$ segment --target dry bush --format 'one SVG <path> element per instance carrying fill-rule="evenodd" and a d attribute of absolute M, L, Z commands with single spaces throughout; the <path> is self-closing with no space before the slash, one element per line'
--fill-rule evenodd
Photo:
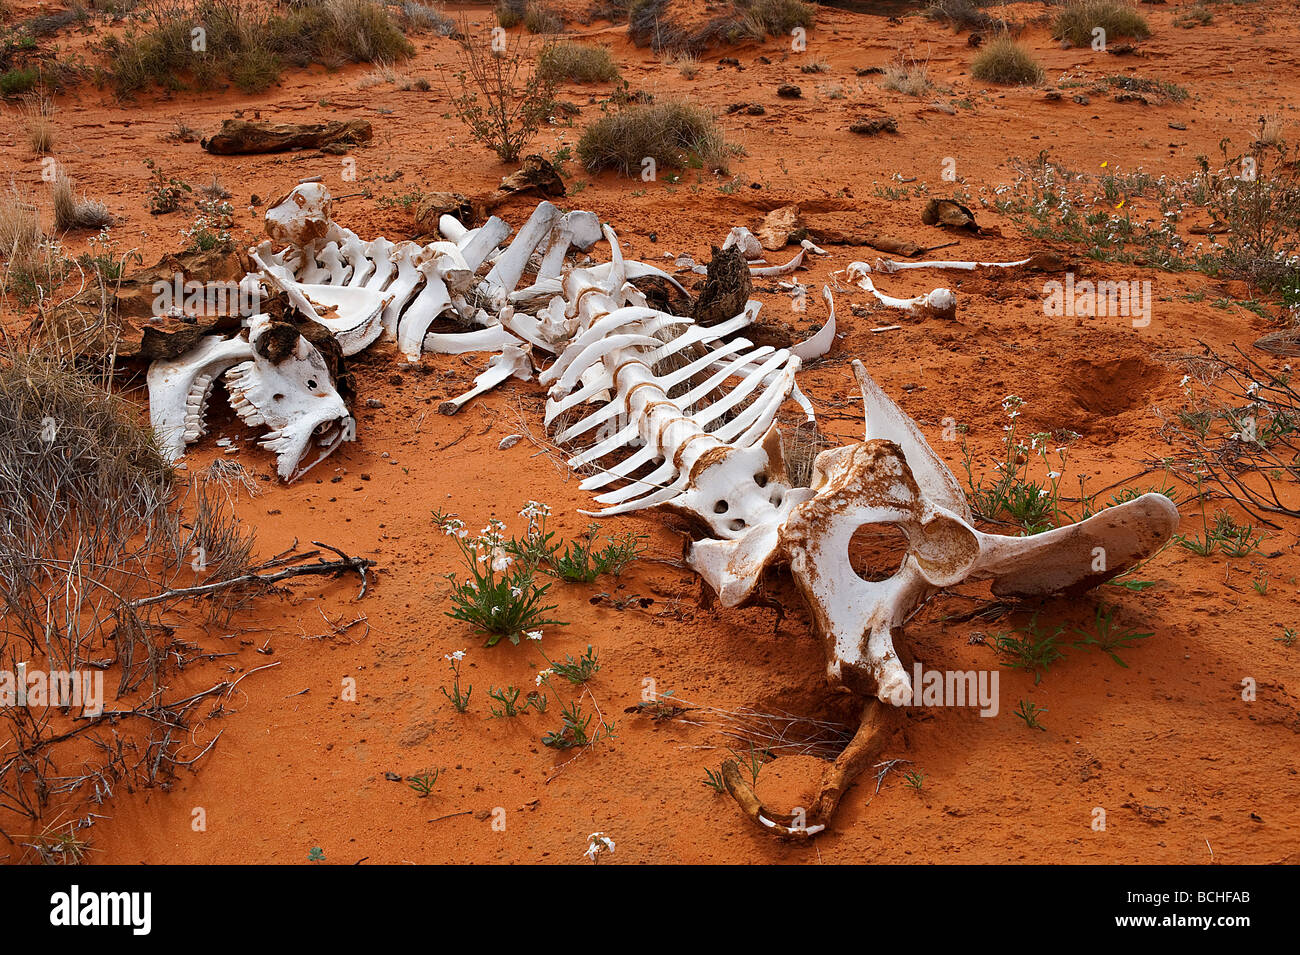
<path fill-rule="evenodd" d="M 973 31 L 990 31 L 999 32 L 1011 30 L 1012 26 L 1007 21 L 987 14 L 981 7 L 987 4 L 987 0 L 931 0 L 926 11 L 926 16 L 932 20 L 948 22 L 957 32 L 963 28 Z"/>
<path fill-rule="evenodd" d="M 431 6 L 409 0 L 404 0 L 396 5 L 399 20 L 408 33 L 431 33 L 441 36 L 451 36 L 456 30 L 455 21 L 443 11 L 440 6 Z"/>
<path fill-rule="evenodd" d="M 607 49 L 573 42 L 557 42 L 549 44 L 542 49 L 538 57 L 537 71 L 543 80 L 554 83 L 565 82 L 584 83 L 613 82 L 619 79 L 619 70 Z"/>
<path fill-rule="evenodd" d="M 79 716 L 66 702 L 4 708 L 0 719 L 0 811 L 38 822 L 53 808 L 61 819 L 74 797 L 101 805 L 119 783 L 147 786 L 168 780 L 180 764 L 177 749 L 190 744 L 187 716 L 208 693 L 164 703 L 169 663 L 198 648 L 176 639 L 167 621 L 178 605 L 195 601 L 174 589 L 234 578 L 248 572 L 253 540 L 226 508 L 230 479 L 222 474 L 195 478 L 185 499 L 139 408 L 113 393 L 111 361 L 32 350 L 6 342 L 0 349 L 0 500 L 6 502 L 0 537 L 0 670 L 14 672 L 21 661 L 36 670 L 87 673 L 109 669 L 117 674 L 116 692 L 106 688 L 105 709 L 125 714 L 109 721 L 85 707 Z M 93 821 L 77 811 L 78 825 L 50 824 L 27 846 L 43 861 L 65 861 L 81 841 L 76 832 Z M 207 617 L 220 621 L 255 591 L 239 585 L 222 589 L 207 602 Z"/>
<path fill-rule="evenodd" d="M 1067 4 L 1056 17 L 1052 29 L 1053 37 L 1080 48 L 1088 47 L 1093 41 L 1093 31 L 1097 28 L 1103 29 L 1108 43 L 1119 37 L 1134 39 L 1146 39 L 1151 33 L 1148 24 L 1134 6 L 1122 0 L 1083 0 Z"/>
<path fill-rule="evenodd" d="M 698 73 L 700 66 L 698 58 L 690 53 L 683 53 L 677 55 L 674 59 L 679 75 L 686 79 L 693 79 Z"/>
<path fill-rule="evenodd" d="M 527 4 L 522 19 L 523 25 L 528 32 L 535 34 L 554 34 L 562 32 L 564 28 L 564 22 L 561 16 L 551 8 L 541 3 L 533 2 Z"/>
<path fill-rule="evenodd" d="M 54 148 L 54 130 L 52 119 L 54 108 L 52 100 L 44 94 L 36 93 L 24 97 L 21 107 L 27 137 L 33 151 L 38 155 L 48 154 Z"/>
<path fill-rule="evenodd" d="M 317 63 L 332 67 L 351 62 L 397 61 L 409 57 L 415 51 L 387 7 L 372 0 L 305 0 L 282 10 L 250 0 L 156 0 L 144 18 L 153 23 L 142 32 L 131 26 L 122 36 L 107 35 L 101 45 L 109 60 L 107 73 L 119 96 L 128 96 L 153 85 L 179 90 L 187 79 L 198 88 L 211 88 L 227 81 L 245 92 L 262 92 L 278 81 L 285 64 L 300 66 Z M 191 31 L 198 25 L 205 30 L 206 51 L 196 54 L 191 47 Z"/>
<path fill-rule="evenodd" d="M 815 7 L 800 0 L 738 0 L 736 5 L 748 22 L 766 34 L 774 37 L 781 36 L 788 36 L 795 27 L 811 28 L 815 21 Z"/>
<path fill-rule="evenodd" d="M 999 36 L 986 45 L 972 61 L 971 74 L 975 79 L 1006 85 L 1037 85 L 1043 82 L 1046 74 L 1029 51 L 1005 34 Z"/>
<path fill-rule="evenodd" d="M 883 88 L 895 91 L 909 96 L 918 97 L 925 95 L 934 88 L 928 74 L 928 63 L 921 62 L 909 57 L 905 57 L 900 53 L 896 59 L 886 66 L 885 71 L 880 83 Z"/>
<path fill-rule="evenodd" d="M 590 172 L 613 168 L 624 174 L 640 173 L 645 158 L 653 159 L 657 167 L 683 168 L 693 163 L 726 170 L 726 144 L 721 128 L 712 113 L 704 107 L 681 101 L 670 102 L 632 105 L 615 114 L 602 118 L 585 130 L 577 146 L 578 157 Z"/>
<path fill-rule="evenodd" d="M 51 195 L 56 231 L 66 231 L 76 229 L 90 229 L 98 231 L 114 224 L 115 219 L 102 202 L 76 196 L 74 181 L 60 168 L 51 187 Z"/>
<path fill-rule="evenodd" d="M 0 193 L 0 259 L 6 263 L 6 269 L 25 267 L 31 263 L 37 255 L 44 236 L 40 226 L 38 209 L 31 197 L 20 192 L 12 182 L 7 189 Z"/>
<path fill-rule="evenodd" d="M 453 75 L 459 87 L 459 94 L 448 91 L 454 110 L 476 140 L 492 149 L 503 162 L 514 162 L 524 147 L 548 119 L 554 107 L 555 82 L 543 75 L 538 68 L 528 69 L 536 59 L 532 38 L 517 35 L 510 38 L 503 50 L 494 50 L 488 40 L 471 39 L 471 31 L 462 27 L 458 54 L 461 68 Z"/>

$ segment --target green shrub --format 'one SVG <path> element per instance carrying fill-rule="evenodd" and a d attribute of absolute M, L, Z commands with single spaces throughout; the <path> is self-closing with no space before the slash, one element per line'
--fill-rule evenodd
<path fill-rule="evenodd" d="M 971 71 L 973 77 L 983 81 L 1011 85 L 1036 85 L 1043 82 L 1045 74 L 1043 69 L 1026 49 L 1005 34 L 989 42 L 973 60 Z"/>

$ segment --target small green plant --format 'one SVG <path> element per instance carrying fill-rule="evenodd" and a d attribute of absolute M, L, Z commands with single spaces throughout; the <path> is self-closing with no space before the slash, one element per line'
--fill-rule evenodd
<path fill-rule="evenodd" d="M 505 524 L 494 519 L 477 537 L 469 537 L 462 522 L 453 516 L 434 512 L 434 519 L 437 526 L 456 543 L 469 576 L 462 582 L 455 573 L 448 574 L 453 608 L 447 615 L 470 624 L 479 632 L 488 635 L 487 646 L 493 646 L 505 637 L 517 646 L 526 632 L 540 629 L 544 625 L 568 625 L 547 615 L 557 606 L 543 603 L 551 584 L 538 584 L 535 579 L 537 565 L 533 560 L 514 557 L 521 547 L 518 541 L 507 541 L 504 536 Z"/>
<path fill-rule="evenodd" d="M 593 716 L 583 714 L 579 701 L 573 701 L 562 710 L 562 727 L 557 731 L 549 732 L 542 737 L 542 744 L 551 748 L 563 750 L 594 745 L 602 740 L 608 740 L 614 736 L 614 727 L 603 722 L 590 736 L 588 732 Z"/>
<path fill-rule="evenodd" d="M 1285 647 L 1289 649 L 1295 646 L 1297 642 L 1297 631 L 1295 628 L 1283 627 L 1284 632 L 1282 637 L 1274 638 L 1276 642 L 1280 643 Z"/>
<path fill-rule="evenodd" d="M 232 246 L 232 237 L 229 230 L 233 223 L 233 207 L 229 202 L 218 200 L 200 200 L 197 204 L 199 213 L 190 229 L 182 231 L 182 235 L 190 240 L 190 249 L 199 252 L 206 252 L 216 250 L 229 250 Z"/>
<path fill-rule="evenodd" d="M 326 861 L 326 857 L 324 851 L 319 847 L 313 847 L 309 849 L 308 857 L 308 861 L 314 863 L 320 863 Z"/>
<path fill-rule="evenodd" d="M 1038 715 L 1048 711 L 1047 707 L 1040 707 L 1033 703 L 1025 700 L 1020 700 L 1015 714 L 1024 721 L 1028 728 L 1045 731 L 1047 729 L 1038 722 Z"/>
<path fill-rule="evenodd" d="M 408 777 L 407 782 L 411 789 L 415 791 L 420 798 L 426 798 L 433 792 L 442 769 L 433 769 Z"/>
<path fill-rule="evenodd" d="M 1040 683 L 1042 674 L 1065 655 L 1061 644 L 1065 626 L 1061 624 L 1048 628 L 1039 624 L 1039 611 L 1035 611 L 1022 630 L 998 634 L 991 638 L 995 651 L 1009 658 L 1003 666 L 1034 673 L 1035 684 Z"/>
<path fill-rule="evenodd" d="M 462 692 L 460 681 L 460 667 L 465 655 L 466 651 L 460 650 L 449 654 L 444 657 L 449 663 L 453 676 L 453 688 L 450 693 L 445 686 L 440 688 L 442 693 L 452 704 L 457 711 L 463 713 L 467 711 L 473 688 L 472 683 Z"/>
<path fill-rule="evenodd" d="M 923 786 L 926 776 L 918 771 L 914 770 L 904 774 L 904 785 L 918 794 L 922 793 Z"/>
<path fill-rule="evenodd" d="M 500 709 L 490 706 L 489 711 L 492 718 L 504 718 L 517 716 L 529 707 L 527 700 L 522 707 L 517 704 L 522 691 L 513 685 L 509 685 L 501 689 L 492 686 L 489 691 L 489 697 L 502 705 Z"/>
<path fill-rule="evenodd" d="M 643 552 L 646 536 L 628 533 L 614 537 L 608 537 L 605 548 L 597 549 L 595 544 L 600 525 L 591 523 L 581 538 L 570 540 L 565 546 L 563 553 L 553 552 L 550 558 L 550 565 L 555 575 L 568 582 L 591 583 L 604 573 L 619 577 L 625 568 Z"/>
<path fill-rule="evenodd" d="M 542 672 L 547 676 L 555 674 L 575 685 L 585 684 L 601 668 L 597 660 L 597 655 L 592 646 L 588 645 L 583 655 L 576 659 L 571 654 L 565 654 L 565 661 L 557 663 L 551 660 L 543 651 L 542 656 L 547 659 L 550 669 Z"/>
<path fill-rule="evenodd" d="M 1091 631 L 1076 627 L 1075 631 L 1082 639 L 1074 643 L 1076 647 L 1087 649 L 1095 648 L 1107 653 L 1116 664 L 1127 669 L 1127 665 L 1118 654 L 1119 650 L 1133 648 L 1140 641 L 1151 637 L 1153 632 L 1139 632 L 1131 628 L 1121 629 L 1114 620 L 1115 608 L 1099 601 L 1096 606 Z"/>
<path fill-rule="evenodd" d="M 716 771 L 706 768 L 706 777 L 702 782 L 706 786 L 720 794 L 724 794 L 728 791 L 721 771 Z"/>
<path fill-rule="evenodd" d="M 160 166 L 151 158 L 145 158 L 144 163 L 152 175 L 147 190 L 149 212 L 154 215 L 166 214 L 177 210 L 187 194 L 192 193 L 192 187 L 183 181 L 166 175 Z"/>

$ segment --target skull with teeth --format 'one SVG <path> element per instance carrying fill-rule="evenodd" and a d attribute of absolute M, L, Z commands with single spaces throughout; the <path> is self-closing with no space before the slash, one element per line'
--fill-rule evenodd
<path fill-rule="evenodd" d="M 294 481 L 347 440 L 353 440 L 356 427 L 323 356 L 293 325 L 272 321 L 267 315 L 253 316 L 246 334 L 226 340 L 211 335 L 189 352 L 174 360 L 155 362 L 148 375 L 152 424 L 169 458 L 175 460 L 206 432 L 205 417 L 212 384 L 221 377 L 229 393 L 231 406 L 248 426 L 269 428 L 258 443 L 277 454 L 277 474 L 287 482 Z M 318 451 L 309 457 L 314 439 Z"/>

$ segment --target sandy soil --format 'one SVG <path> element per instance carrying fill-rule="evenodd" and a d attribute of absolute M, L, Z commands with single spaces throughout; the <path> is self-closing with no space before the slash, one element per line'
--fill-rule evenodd
<path fill-rule="evenodd" d="M 1202 557 L 1171 547 L 1143 572 L 1157 586 L 1139 593 L 1106 588 L 1122 623 L 1155 634 L 1124 654 L 1126 669 L 1099 653 L 1072 652 L 1042 677 L 1002 669 L 1000 714 L 987 720 L 965 709 L 912 709 L 886 756 L 908 760 L 882 782 L 859 780 L 826 835 L 807 846 L 783 846 L 748 825 L 732 802 L 701 784 L 728 740 L 708 727 L 625 714 L 647 684 L 693 703 L 829 719 L 844 713 L 825 686 L 823 653 L 792 585 L 776 585 L 787 615 L 775 632 L 773 611 L 702 606 L 700 581 L 678 564 L 683 542 L 654 518 L 608 520 L 605 531 L 648 533 L 651 553 L 619 579 L 553 588 L 565 627 L 548 628 L 543 646 L 552 657 L 595 646 L 602 666 L 582 703 L 616 724 L 616 739 L 574 759 L 540 745 L 571 693 L 552 694 L 548 713 L 487 720 L 489 686 L 531 686 L 543 660 L 530 646 L 485 648 L 466 627 L 444 616 L 455 548 L 431 526 L 431 510 L 457 512 L 473 530 L 495 516 L 520 530 L 517 511 L 530 498 L 549 503 L 561 534 L 579 534 L 589 500 L 572 476 L 528 439 L 498 451 L 503 436 L 541 427 L 542 387 L 513 382 L 448 419 L 436 406 L 464 390 L 487 356 L 424 357 L 419 371 L 399 371 L 393 348 L 377 347 L 358 360 L 358 439 L 293 487 L 273 482 L 273 461 L 224 408 L 189 466 L 204 466 L 226 435 L 264 490 L 236 502 L 267 555 L 298 539 L 321 539 L 379 562 L 373 594 L 355 603 L 355 581 L 296 585 L 291 598 L 265 601 L 231 627 L 192 634 L 205 648 L 239 655 L 175 675 L 170 691 L 183 694 L 276 661 L 242 682 L 229 710 L 195 733 L 195 752 L 221 731 L 220 743 L 170 791 L 119 792 L 92 833 L 95 862 L 303 862 L 319 846 L 329 862 L 577 862 L 597 829 L 617 840 L 612 862 L 1300 862 L 1298 650 L 1274 640 L 1296 620 L 1295 526 L 1283 525 L 1252 558 Z M 616 228 L 628 255 L 652 261 L 687 252 L 703 262 L 733 224 L 756 225 L 764 210 L 795 200 L 818 221 L 941 245 L 950 258 L 1013 259 L 1041 246 L 989 207 L 975 212 L 1004 237 L 953 236 L 919 223 L 924 197 L 890 201 L 875 192 L 897 174 L 943 195 L 946 156 L 976 198 L 1015 178 L 1009 160 L 1046 151 L 1065 166 L 1187 176 L 1225 135 L 1245 144 L 1263 113 L 1280 111 L 1295 130 L 1300 37 L 1293 4 L 1218 5 L 1211 27 L 1174 29 L 1175 4 L 1142 7 L 1156 33 L 1133 58 L 1060 48 L 1040 25 L 1025 36 L 1051 78 L 1131 72 L 1176 81 L 1193 94 L 1182 104 L 1048 101 L 1041 90 L 996 88 L 970 79 L 968 38 L 915 15 L 900 20 L 822 8 L 804 54 L 775 41 L 712 51 L 693 80 L 627 42 L 623 27 L 573 27 L 611 48 L 633 88 L 684 94 L 721 112 L 733 102 L 763 103 L 765 116 L 725 115 L 726 134 L 745 149 L 731 169 L 742 186 L 722 193 L 728 178 L 687 173 L 679 185 L 589 175 L 570 163 L 571 207 L 591 208 Z M 940 440 L 943 418 L 965 423 L 984 463 L 1000 445 L 1004 394 L 1023 396 L 1028 431 L 1077 430 L 1067 481 L 1084 472 L 1091 490 L 1126 483 L 1168 452 L 1153 409 L 1179 406 L 1180 355 L 1254 340 L 1273 326 L 1244 308 L 1212 305 L 1230 292 L 1204 276 L 1082 263 L 1080 275 L 1151 279 L 1156 298 L 1152 325 L 1135 330 L 1127 318 L 1045 319 L 1041 276 L 950 281 L 960 297 L 956 322 L 854 315 L 841 297 L 841 339 L 828 359 L 800 374 L 826 432 L 848 441 L 862 434 L 849 360 L 860 357 L 960 474 L 959 446 Z M 145 156 L 197 186 L 217 174 L 235 196 L 238 240 L 257 241 L 261 214 L 249 197 L 283 194 L 302 176 L 321 175 L 335 193 L 374 192 L 338 203 L 337 219 L 364 237 L 411 235 L 409 216 L 378 201 L 417 188 L 486 192 L 508 172 L 449 116 L 440 81 L 453 57 L 452 40 L 423 37 L 402 72 L 431 79 L 432 92 L 357 87 L 368 67 L 290 72 L 268 95 L 153 95 L 124 107 L 93 87 L 58 98 L 56 155 L 84 189 L 124 220 L 113 237 L 151 260 L 179 246 L 192 214 L 147 215 Z M 225 158 L 163 139 L 180 122 L 209 133 L 234 113 L 286 122 L 362 117 L 376 124 L 376 141 L 355 151 L 358 182 L 342 182 L 339 157 L 315 153 Z M 905 641 L 928 668 L 995 669 L 1000 659 L 979 638 L 1007 622 L 943 622 L 973 601 L 941 595 L 908 624 Z M 854 70 L 887 64 L 899 51 L 924 60 L 944 93 L 915 101 Z M 818 779 L 814 759 L 790 755 L 763 768 L 758 791 L 777 805 L 796 806 Z M 35 187 L 40 170 L 15 122 L 0 129 L 0 171 Z M 471 712 L 457 714 L 438 688 L 451 682 L 443 655 L 465 648 Z M 548 154 L 599 114 L 590 88 L 564 91 L 583 111 L 573 128 L 547 129 L 532 149 Z M 870 249 L 833 247 L 800 280 L 814 289 Z M 847 132 L 852 118 L 876 109 L 898 117 L 899 134 L 865 138 Z M 825 318 L 820 300 L 796 314 L 782 295 L 760 292 L 768 309 L 803 330 Z M 1044 621 L 1089 620 L 1096 596 L 1047 602 Z M 1011 711 L 1022 698 L 1046 707 L 1046 732 L 1031 732 Z M 930 272 L 882 281 L 891 294 L 917 294 L 936 284 Z M 389 777 L 445 769 L 430 798 Z M 534 203 L 521 198 L 497 212 L 517 226 Z M 618 610 L 600 595 L 653 597 L 650 605 Z M 902 770 L 925 774 L 919 793 L 903 785 Z M 775 96 L 784 81 L 804 88 L 798 101 Z M 1242 702 L 1242 678 L 1257 680 L 1258 700 Z M 336 635 L 329 624 L 362 616 L 366 622 Z M 1272 582 L 1263 596 L 1249 582 L 1263 568 Z M 345 679 L 356 680 L 356 702 L 340 699 Z M 829 72 L 801 74 L 799 65 L 821 60 Z M 927 104 L 969 100 L 951 115 Z M 1092 829 L 1095 807 L 1106 809 L 1106 831 Z M 467 11 L 486 30 L 485 7 Z M 1198 507 L 1183 510 L 1199 532 Z"/>

